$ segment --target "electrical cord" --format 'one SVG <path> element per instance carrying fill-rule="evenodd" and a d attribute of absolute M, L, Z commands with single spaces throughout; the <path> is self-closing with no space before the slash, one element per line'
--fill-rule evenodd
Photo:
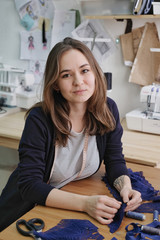
<path fill-rule="evenodd" d="M 1 97 L 0 100 L 0 114 L 3 114 L 7 112 L 8 111 L 2 108 L 2 107 L 4 104 L 6 100 L 4 99 L 6 98 Z"/>

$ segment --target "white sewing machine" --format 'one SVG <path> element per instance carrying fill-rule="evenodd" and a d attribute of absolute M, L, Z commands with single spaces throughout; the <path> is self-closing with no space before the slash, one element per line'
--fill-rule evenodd
<path fill-rule="evenodd" d="M 138 109 L 136 109 L 126 114 L 126 118 L 127 126 L 129 129 L 134 130 L 151 133 L 158 134 L 160 134 L 160 85 L 158 84 L 152 84 L 154 85 L 150 85 L 142 87 L 140 94 L 140 102 L 142 103 L 143 107 Z"/>
<path fill-rule="evenodd" d="M 27 109 L 29 108 L 38 101 L 36 93 L 36 86 L 34 85 L 35 81 L 35 79 L 33 73 L 29 72 L 26 72 L 21 79 L 21 86 L 18 87 L 16 91 L 16 103 L 18 107 Z"/>
<path fill-rule="evenodd" d="M 9 65 L 4 64 L 0 64 L 0 106 L 12 108 L 18 107 L 21 108 L 29 108 L 38 101 L 36 93 L 35 79 L 33 73 L 29 72 L 26 72 L 25 70 L 13 67 Z"/>
<path fill-rule="evenodd" d="M 16 101 L 16 89 L 20 86 L 19 77 L 24 74 L 25 71 L 22 69 L 16 68 L 9 65 L 3 64 L 1 64 L 0 67 L 0 95 L 1 105 L 8 107 L 15 107 L 17 106 Z"/>

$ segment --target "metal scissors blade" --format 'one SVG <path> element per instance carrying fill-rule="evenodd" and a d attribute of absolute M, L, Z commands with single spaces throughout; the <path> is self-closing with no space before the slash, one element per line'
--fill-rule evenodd
<path fill-rule="evenodd" d="M 23 219 L 18 220 L 16 223 L 16 227 L 19 233 L 23 235 L 24 236 L 31 236 L 35 239 L 39 239 L 40 240 L 40 238 L 36 238 L 34 234 L 35 231 L 41 231 L 44 227 L 44 221 L 42 219 L 38 218 L 34 218 L 27 221 Z"/>

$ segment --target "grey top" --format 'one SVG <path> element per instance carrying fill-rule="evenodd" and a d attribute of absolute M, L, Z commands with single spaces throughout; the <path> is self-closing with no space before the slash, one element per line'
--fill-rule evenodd
<path fill-rule="evenodd" d="M 84 131 L 77 133 L 72 131 L 72 136 L 68 140 L 66 147 L 56 146 L 56 152 L 54 162 L 51 173 L 49 183 L 53 186 L 57 188 L 60 188 L 72 181 L 82 179 L 87 177 L 90 176 L 96 172 L 99 166 L 100 161 L 99 159 L 99 155 L 97 147 L 96 138 L 95 136 L 89 136 L 88 139 L 88 147 L 86 157 L 85 167 L 80 176 L 78 176 L 82 166 L 83 157 L 83 153 L 85 137 Z"/>

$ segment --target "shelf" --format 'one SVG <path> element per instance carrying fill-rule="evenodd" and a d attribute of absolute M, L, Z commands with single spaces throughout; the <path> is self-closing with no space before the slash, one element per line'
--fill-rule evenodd
<path fill-rule="evenodd" d="M 15 93 L 8 92 L 4 91 L 0 91 L 0 94 L 10 96 L 15 96 Z"/>
<path fill-rule="evenodd" d="M 18 84 L 16 85 L 17 84 L 8 83 L 4 83 L 0 82 L 0 86 L 7 87 L 11 87 L 15 88 L 19 86 Z"/>
<path fill-rule="evenodd" d="M 149 19 L 160 18 L 160 15 L 91 15 L 87 16 L 83 16 L 87 19 Z"/>
<path fill-rule="evenodd" d="M 15 68 L 0 68 L 0 72 L 11 72 L 24 73 L 25 71 L 21 69 Z"/>

